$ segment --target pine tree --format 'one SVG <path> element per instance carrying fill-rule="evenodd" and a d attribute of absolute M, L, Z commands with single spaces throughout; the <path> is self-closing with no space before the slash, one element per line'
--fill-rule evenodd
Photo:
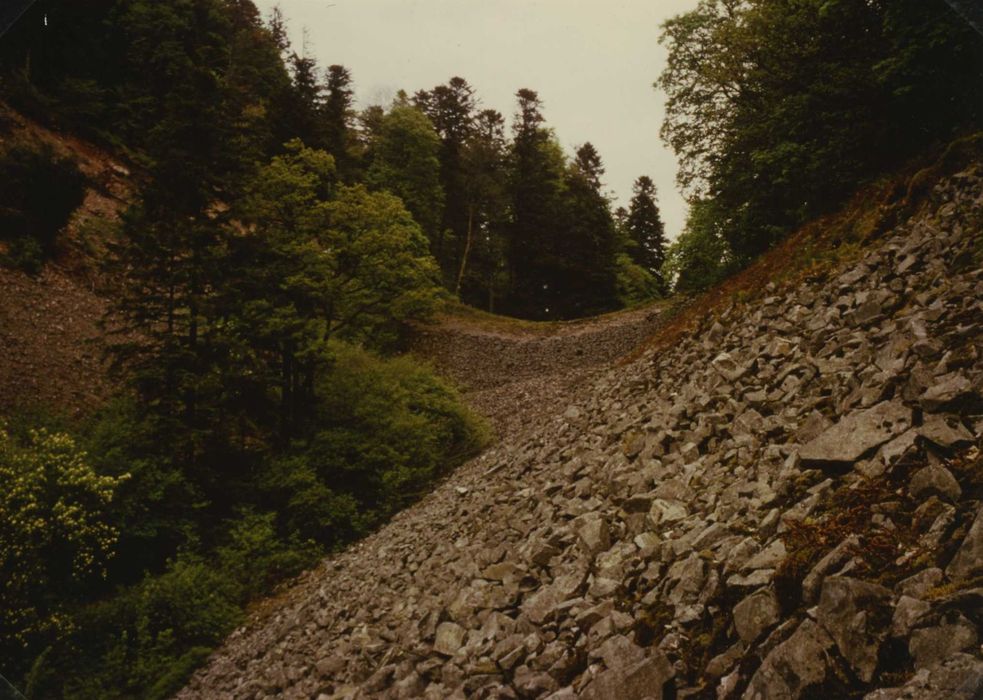
<path fill-rule="evenodd" d="M 351 73 L 345 66 L 335 64 L 328 67 L 326 75 L 326 96 L 323 107 L 322 117 L 324 121 L 326 133 L 325 149 L 334 157 L 340 174 L 344 180 L 351 181 L 354 177 L 354 161 L 351 153 L 352 139 L 351 128 L 354 94 Z"/>
<path fill-rule="evenodd" d="M 450 286 L 456 286 L 455 278 L 459 276 L 462 258 L 468 245 L 467 235 L 469 218 L 468 185 L 464 162 L 464 149 L 474 127 L 474 113 L 477 103 L 473 89 L 462 77 L 453 77 L 444 85 L 437 86 L 430 91 L 419 91 L 414 97 L 414 103 L 429 117 L 441 139 L 440 154 L 440 170 L 441 184 L 445 194 L 445 203 L 440 230 L 435 248 L 435 254 L 443 269 Z M 450 239 L 445 241 L 445 232 L 449 233 Z"/>
<path fill-rule="evenodd" d="M 601 157 L 594 146 L 588 142 L 579 147 L 567 173 L 564 197 L 562 238 L 557 247 L 557 259 L 563 273 L 558 282 L 553 306 L 558 314 L 565 317 L 584 316 L 616 308 L 615 259 L 617 251 L 617 235 L 608 200 L 602 191 L 602 178 L 604 171 Z"/>
<path fill-rule="evenodd" d="M 565 185 L 565 164 L 562 150 L 550 133 L 543 125 L 542 104 L 536 91 L 521 88 L 517 93 L 518 108 L 513 125 L 513 139 L 510 151 L 510 166 L 509 189 L 513 219 L 509 231 L 509 253 L 510 293 L 507 306 L 510 312 L 524 317 L 545 318 L 555 316 L 555 308 L 549 304 L 555 299 L 554 291 L 561 282 L 562 274 L 557 261 L 558 227 L 562 217 L 562 195 Z"/>
<path fill-rule="evenodd" d="M 508 213 L 508 203 L 506 187 L 506 148 L 503 117 L 498 111 L 488 109 L 476 114 L 461 157 L 461 167 L 464 179 L 464 198 L 467 215 L 467 223 L 454 291 L 470 302 L 493 310 L 496 299 L 504 293 L 506 264 L 505 255 L 505 229 Z"/>
<path fill-rule="evenodd" d="M 661 270 L 665 260 L 666 246 L 664 227 L 656 201 L 656 188 L 650 177 L 642 175 L 636 180 L 625 224 L 625 228 L 631 245 L 629 251 L 632 258 L 637 264 L 660 280 L 660 285 L 665 288 Z"/>

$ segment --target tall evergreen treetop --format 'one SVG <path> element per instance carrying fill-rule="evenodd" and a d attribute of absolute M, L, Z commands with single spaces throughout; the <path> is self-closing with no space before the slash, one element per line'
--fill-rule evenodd
<path fill-rule="evenodd" d="M 642 175 L 636 181 L 633 188 L 633 194 L 626 220 L 626 229 L 631 245 L 630 253 L 635 262 L 654 275 L 659 276 L 665 258 L 666 242 L 663 222 L 657 204 L 656 188 L 650 177 Z"/>

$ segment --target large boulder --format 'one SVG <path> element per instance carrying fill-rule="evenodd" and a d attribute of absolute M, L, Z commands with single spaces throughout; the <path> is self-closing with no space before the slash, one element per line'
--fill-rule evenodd
<path fill-rule="evenodd" d="M 742 641 L 750 643 L 756 639 L 766 630 L 776 624 L 780 618 L 780 608 L 774 592 L 769 589 L 762 589 L 747 597 L 735 606 L 733 613 L 735 628 Z"/>
<path fill-rule="evenodd" d="M 892 593 L 887 589 L 878 585 L 843 576 L 834 576 L 824 580 L 817 613 L 817 620 L 829 633 L 834 640 L 841 654 L 852 667 L 863 682 L 870 682 L 877 667 L 880 646 L 888 634 L 892 614 L 890 604 Z"/>
<path fill-rule="evenodd" d="M 866 695 L 863 700 L 979 700 L 983 695 L 983 661 L 968 654 L 959 653 L 947 658 L 944 662 L 933 667 L 919 670 L 904 686 L 877 690 Z"/>
<path fill-rule="evenodd" d="M 808 619 L 801 623 L 791 637 L 776 647 L 767 655 L 742 696 L 743 700 L 798 700 L 806 689 L 822 684 L 827 678 L 830 651 L 834 645 L 834 641 L 819 625 Z"/>
<path fill-rule="evenodd" d="M 908 429 L 911 425 L 911 410 L 899 402 L 893 401 L 885 401 L 871 408 L 851 413 L 801 448 L 799 455 L 804 466 L 850 466 L 865 455 Z"/>
<path fill-rule="evenodd" d="M 653 655 L 634 664 L 605 670 L 596 677 L 584 695 L 595 700 L 661 700 L 666 696 L 666 685 L 672 681 L 674 671 L 668 659 L 660 652 L 656 651 Z"/>

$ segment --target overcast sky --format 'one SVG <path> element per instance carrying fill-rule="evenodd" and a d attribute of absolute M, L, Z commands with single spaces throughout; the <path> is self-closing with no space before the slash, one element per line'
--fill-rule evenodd
<path fill-rule="evenodd" d="M 359 108 L 377 103 L 388 104 L 397 90 L 429 89 L 459 74 L 471 84 L 484 107 L 497 109 L 510 118 L 515 108 L 514 93 L 523 86 L 536 90 L 544 104 L 543 114 L 569 154 L 584 141 L 591 141 L 601 153 L 606 169 L 606 182 L 618 202 L 627 206 L 633 181 L 642 173 L 651 176 L 658 187 L 659 201 L 668 234 L 674 238 L 683 225 L 686 206 L 675 185 L 676 161 L 658 138 L 665 98 L 651 86 L 665 64 L 665 50 L 657 42 L 662 21 L 696 6 L 697 0 L 406 0 L 256 0 L 265 16 L 277 4 L 287 18 L 296 50 L 302 45 L 302 30 L 307 30 L 308 48 L 323 67 L 340 63 L 351 70 Z"/>

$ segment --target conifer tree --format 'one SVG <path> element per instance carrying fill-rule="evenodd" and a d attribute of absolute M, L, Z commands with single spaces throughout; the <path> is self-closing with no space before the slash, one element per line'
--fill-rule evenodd
<path fill-rule="evenodd" d="M 643 175 L 636 180 L 633 189 L 633 193 L 625 223 L 626 232 L 630 242 L 629 254 L 637 264 L 660 280 L 664 290 L 661 273 L 662 266 L 665 260 L 666 246 L 664 227 L 656 200 L 656 188 L 650 177 Z"/>
<path fill-rule="evenodd" d="M 334 157 L 340 174 L 344 180 L 349 181 L 354 178 L 354 161 L 351 153 L 352 139 L 351 128 L 354 94 L 351 73 L 345 66 L 334 64 L 327 69 L 325 90 L 326 94 L 323 106 L 323 117 L 326 134 L 325 148 Z"/>

